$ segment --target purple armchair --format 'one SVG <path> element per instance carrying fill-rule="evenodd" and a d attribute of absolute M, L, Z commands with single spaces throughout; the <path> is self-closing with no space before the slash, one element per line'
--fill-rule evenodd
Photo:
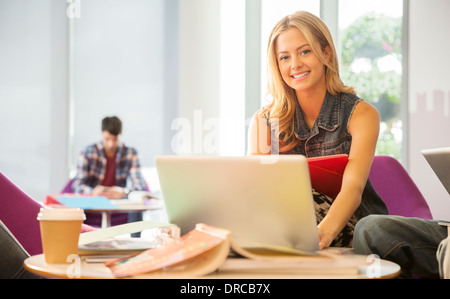
<path fill-rule="evenodd" d="M 424 197 L 407 172 L 399 162 L 394 158 L 389 156 L 379 155 L 374 158 L 369 177 L 373 186 L 385 203 L 388 209 L 389 215 L 398 215 L 408 217 L 416 217 L 424 219 L 433 219 L 430 209 Z"/>
<path fill-rule="evenodd" d="M 33 255 L 42 253 L 41 237 L 39 223 L 37 219 L 38 214 L 42 205 L 23 192 L 2 173 L 0 171 L 0 219 L 28 253 L 28 254 Z M 82 232 L 94 230 L 95 229 L 87 225 L 83 224 L 82 228 Z"/>

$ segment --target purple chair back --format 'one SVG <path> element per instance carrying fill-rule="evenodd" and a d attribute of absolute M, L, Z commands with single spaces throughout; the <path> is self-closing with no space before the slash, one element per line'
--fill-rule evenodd
<path fill-rule="evenodd" d="M 31 255 L 41 254 L 42 252 L 41 238 L 39 222 L 37 216 L 42 206 L 41 204 L 34 200 L 21 190 L 3 174 L 0 171 L 0 219 L 6 226 L 27 252 Z M 81 232 L 86 232 L 95 230 L 96 229 L 83 223 Z"/>
<path fill-rule="evenodd" d="M 424 219 L 433 219 L 430 209 L 424 197 L 407 172 L 404 168 L 395 158 L 389 156 L 379 155 L 374 158 L 369 177 L 373 186 L 385 203 L 388 209 L 389 215 L 398 215 L 408 217 L 416 217 Z"/>
<path fill-rule="evenodd" d="M 0 171 L 0 219 L 6 226 L 29 254 L 33 255 L 42 253 L 41 241 L 39 223 L 37 219 L 37 216 L 42 205 L 35 201 L 22 191 L 3 174 Z"/>
<path fill-rule="evenodd" d="M 60 192 L 63 193 L 73 193 L 72 187 L 73 181 L 74 183 L 75 178 L 71 178 L 73 179 L 70 179 L 64 187 L 62 191 Z"/>

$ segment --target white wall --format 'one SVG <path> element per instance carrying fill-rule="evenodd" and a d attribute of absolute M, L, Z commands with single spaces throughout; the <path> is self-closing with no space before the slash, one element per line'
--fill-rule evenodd
<path fill-rule="evenodd" d="M 124 124 L 123 141 L 138 149 L 143 167 L 152 167 L 154 155 L 172 153 L 168 139 L 172 136 L 169 123 L 178 113 L 178 80 L 178 0 L 79 0 L 75 1 L 29 0 L 0 0 L 0 127 L 0 170 L 24 191 L 37 200 L 42 200 L 46 194 L 60 192 L 69 177 L 69 172 L 79 152 L 85 146 L 100 139 L 100 124 L 102 116 L 115 114 L 122 118 Z M 66 9 L 75 3 L 80 4 L 78 14 L 71 15 L 74 31 L 69 31 L 70 19 Z M 70 91 L 73 100 L 75 117 L 73 127 L 70 127 L 69 108 Z M 73 64 L 69 64 L 69 53 L 73 53 Z M 73 47 L 68 47 L 71 35 L 74 42 Z M 166 70 L 166 66 L 171 66 L 172 70 Z M 74 136 L 69 134 L 73 128 Z"/>
<path fill-rule="evenodd" d="M 62 1 L 40 0 L 42 1 L 25 0 L 21 1 L 0 1 L 0 137 L 0 171 L 29 194 L 39 199 L 48 191 L 60 186 L 60 179 L 67 174 L 67 147 L 66 126 L 67 110 L 67 81 L 66 3 Z"/>
<path fill-rule="evenodd" d="M 212 148 L 203 148 L 203 140 L 213 130 L 211 137 L 218 138 L 219 128 L 206 128 L 209 119 L 218 126 L 220 118 L 221 47 L 220 40 L 221 27 L 220 0 L 128 0 L 75 0 L 71 2 L 44 0 L 0 0 L 0 117 L 0 170 L 22 189 L 37 200 L 42 200 L 46 194 L 59 192 L 68 179 L 80 150 L 87 145 L 100 139 L 100 120 L 107 115 L 117 114 L 124 122 L 123 141 L 138 149 L 143 167 L 153 167 L 155 154 L 175 154 L 172 142 L 177 130 L 171 127 L 175 119 L 184 118 L 191 123 L 191 152 L 195 152 L 195 137 L 200 141 L 200 153 L 218 154 L 219 144 Z M 75 13 L 69 18 L 67 12 L 68 5 L 80 10 Z"/>
<path fill-rule="evenodd" d="M 164 19 L 164 0 L 135 0 L 131 1 L 115 0 L 96 0 L 94 1 L 81 1 L 81 18 L 75 20 L 74 73 L 75 130 L 74 143 L 74 156 L 78 155 L 83 148 L 89 144 L 100 140 L 101 128 L 101 120 L 104 116 L 115 115 L 119 116 L 123 123 L 122 140 L 127 144 L 136 148 L 140 156 L 141 164 L 149 166 L 153 164 L 153 155 L 162 152 L 163 119 L 164 55 L 163 31 Z"/>
<path fill-rule="evenodd" d="M 450 0 L 415 0 L 409 1 L 410 11 L 409 40 L 409 123 L 408 127 L 409 139 L 409 170 L 412 177 L 425 197 L 431 209 L 434 219 L 450 219 L 450 196 L 444 188 L 422 155 L 420 150 L 438 147 L 450 147 L 450 61 L 448 57 L 448 50 L 450 46 L 450 20 L 447 16 L 450 12 Z"/>

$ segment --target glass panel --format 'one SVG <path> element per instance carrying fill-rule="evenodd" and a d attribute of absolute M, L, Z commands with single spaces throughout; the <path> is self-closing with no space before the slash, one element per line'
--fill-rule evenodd
<path fill-rule="evenodd" d="M 345 84 L 355 87 L 359 96 L 367 101 L 377 108 L 380 114 L 381 120 L 380 134 L 376 154 L 389 155 L 401 160 L 402 130 L 402 120 L 400 114 L 402 78 L 402 32 L 403 0 L 382 0 L 378 1 L 356 0 L 340 0 L 339 15 L 340 38 L 341 44 L 341 77 Z"/>

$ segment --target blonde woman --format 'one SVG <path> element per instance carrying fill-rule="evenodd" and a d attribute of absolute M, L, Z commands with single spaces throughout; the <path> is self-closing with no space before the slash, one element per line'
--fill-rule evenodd
<path fill-rule="evenodd" d="M 300 154 L 311 157 L 339 154 L 348 154 L 349 160 L 344 173 L 341 191 L 334 200 L 313 190 L 321 248 L 332 246 L 351 247 L 354 227 L 358 220 L 369 214 L 387 214 L 387 208 L 372 186 L 368 178 L 375 151 L 379 130 L 379 114 L 373 106 L 358 97 L 352 87 L 344 85 L 339 76 L 339 68 L 337 56 L 332 38 L 328 28 L 322 20 L 311 13 L 301 11 L 285 17 L 276 24 L 270 35 L 267 52 L 268 62 L 268 91 L 273 100 L 271 104 L 256 112 L 249 127 L 249 154 Z"/>

